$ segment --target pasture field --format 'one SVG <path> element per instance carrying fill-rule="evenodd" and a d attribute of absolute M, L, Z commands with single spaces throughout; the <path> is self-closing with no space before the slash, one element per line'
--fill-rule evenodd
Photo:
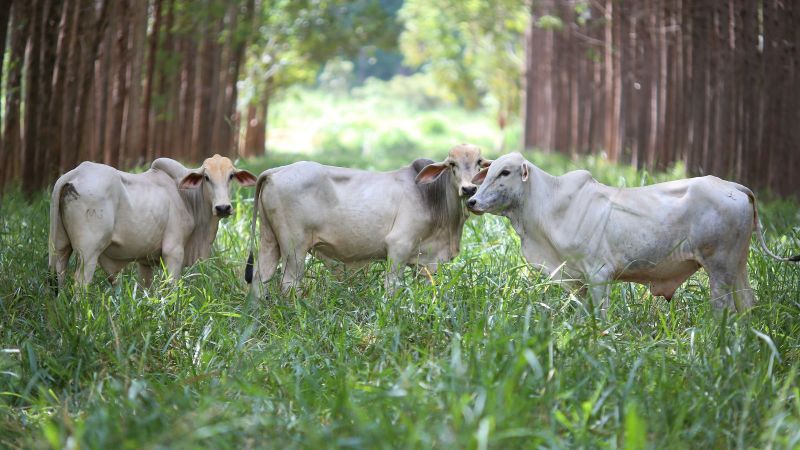
<path fill-rule="evenodd" d="M 575 295 L 526 267 L 512 229 L 504 219 L 487 215 L 471 218 L 466 224 L 461 255 L 426 282 L 409 275 L 398 296 L 386 298 L 382 287 L 384 264 L 336 276 L 316 260 L 310 264 L 299 298 L 281 298 L 272 283 L 269 299 L 248 298 L 242 274 L 248 250 L 252 189 L 238 189 L 233 197 L 237 212 L 221 224 L 212 259 L 187 268 L 178 284 L 168 285 L 158 276 L 153 288 L 140 287 L 132 267 L 111 287 L 99 271 L 87 293 L 52 292 L 47 279 L 48 195 L 43 192 L 31 201 L 12 191 L 0 202 L 0 448 L 541 448 L 797 448 L 800 444 L 800 267 L 768 260 L 754 244 L 749 261 L 751 281 L 759 302 L 749 314 L 715 314 L 709 307 L 707 281 L 702 271 L 690 279 L 671 302 L 651 297 L 643 287 L 625 283 L 615 284 L 607 320 L 588 315 Z M 769 244 L 779 255 L 800 252 L 800 207 L 791 201 L 763 200 L 759 205 Z M 654 177 L 596 159 L 573 162 L 551 155 L 529 154 L 533 161 L 555 174 L 578 166 L 590 169 L 599 180 L 616 185 L 636 185 L 679 176 L 680 170 Z M 415 147 L 386 158 L 363 158 L 344 147 L 340 152 L 312 155 L 315 159 L 381 169 L 400 166 L 430 151 Z M 255 171 L 310 155 L 274 152 L 267 158 L 244 163 Z M 446 128 L 456 127 L 445 115 Z"/>

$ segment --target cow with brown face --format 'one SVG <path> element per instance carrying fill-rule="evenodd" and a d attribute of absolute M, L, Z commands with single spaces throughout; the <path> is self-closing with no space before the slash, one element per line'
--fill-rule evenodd
<path fill-rule="evenodd" d="M 252 230 L 253 234 L 260 214 L 260 246 L 253 289 L 259 292 L 261 284 L 271 279 L 279 264 L 283 262 L 282 290 L 287 291 L 299 283 L 303 275 L 306 254 L 311 252 L 325 261 L 338 261 L 350 266 L 362 266 L 374 260 L 389 259 L 387 286 L 393 286 L 399 281 L 406 265 L 420 264 L 435 272 L 438 263 L 449 261 L 458 254 L 463 225 L 468 216 L 463 201 L 477 190 L 471 179 L 491 162 L 481 156 L 480 149 L 472 145 L 463 144 L 453 148 L 443 162 L 418 159 L 409 166 L 391 172 L 374 172 L 327 166 L 311 162 L 300 162 L 287 166 L 270 169 L 261 174 L 257 182 Z M 245 278 L 249 282 L 253 281 L 252 252 Z"/>
<path fill-rule="evenodd" d="M 86 162 L 59 178 L 53 189 L 50 213 L 49 266 L 57 274 L 59 286 L 63 284 L 70 255 L 75 252 L 77 259 L 76 282 L 80 285 L 89 284 L 98 262 L 111 279 L 130 262 L 138 262 L 143 279 L 147 284 L 151 283 L 153 267 L 159 265 L 162 258 L 171 277 L 178 277 L 182 268 L 210 255 L 220 219 L 232 213 L 229 189 L 232 180 L 247 186 L 255 184 L 256 178 L 247 171 L 236 169 L 228 158 L 216 155 L 205 160 L 200 168 L 191 170 L 171 159 L 161 158 L 154 161 L 148 171 L 138 174 L 122 172 L 105 165 Z"/>

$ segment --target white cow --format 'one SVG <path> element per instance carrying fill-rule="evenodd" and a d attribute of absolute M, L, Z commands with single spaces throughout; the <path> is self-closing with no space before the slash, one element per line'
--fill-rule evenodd
<path fill-rule="evenodd" d="M 98 262 L 112 280 L 130 262 L 138 262 L 142 278 L 148 285 L 152 280 L 153 267 L 162 257 L 171 277 L 178 277 L 183 267 L 209 256 L 220 218 L 231 215 L 229 184 L 234 179 L 243 185 L 254 185 L 257 178 L 249 172 L 236 169 L 228 158 L 215 155 L 205 161 L 199 169 L 191 170 L 171 159 L 161 158 L 154 161 L 149 171 L 139 174 L 130 174 L 99 163 L 85 162 L 58 179 L 53 189 L 50 212 L 49 267 L 57 275 L 59 287 L 63 284 L 70 255 L 75 252 L 77 257 L 76 284 L 85 285 L 90 282 Z"/>
<path fill-rule="evenodd" d="M 758 219 L 754 195 L 747 187 L 711 176 L 680 180 L 636 188 L 614 188 L 599 183 L 585 170 L 574 171 L 558 177 L 551 176 L 526 160 L 517 152 L 498 158 L 489 169 L 478 174 L 473 181 L 482 185 L 466 205 L 475 213 L 487 212 L 508 217 L 521 240 L 521 251 L 529 263 L 558 279 L 578 280 L 587 286 L 595 305 L 600 305 L 603 315 L 607 308 L 610 282 L 615 280 L 635 282 L 648 285 L 653 295 L 671 299 L 675 290 L 692 274 L 702 266 L 709 275 L 714 309 L 736 307 L 740 312 L 752 306 L 753 295 L 748 282 L 746 265 L 751 234 L 756 230 L 764 252 L 781 261 L 799 261 L 800 257 L 779 258 L 766 247 Z"/>
<path fill-rule="evenodd" d="M 272 277 L 279 263 L 283 262 L 282 292 L 287 291 L 298 284 L 303 276 L 306 254 L 310 251 L 325 261 L 339 261 L 351 266 L 363 266 L 374 260 L 388 258 L 390 266 L 387 276 L 387 287 L 398 283 L 407 264 L 421 264 L 435 272 L 438 263 L 451 260 L 458 254 L 463 225 L 468 215 L 462 200 L 477 191 L 470 179 L 492 162 L 481 157 L 480 149 L 471 145 L 463 144 L 453 148 L 442 163 L 419 159 L 410 166 L 390 172 L 373 172 L 321 165 L 313 162 L 302 162 L 267 170 L 259 176 L 256 188 L 252 233 L 254 238 L 257 219 L 261 215 L 260 242 L 254 291 L 258 296 L 262 284 Z M 252 250 L 246 272 L 246 281 L 253 282 Z"/>

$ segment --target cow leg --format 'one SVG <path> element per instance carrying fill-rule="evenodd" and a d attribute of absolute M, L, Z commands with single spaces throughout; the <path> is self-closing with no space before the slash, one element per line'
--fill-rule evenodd
<path fill-rule="evenodd" d="M 734 300 L 736 305 L 737 311 L 743 312 L 753 307 L 755 298 L 751 287 L 749 283 L 746 265 L 740 269 L 740 270 L 735 283 Z"/>
<path fill-rule="evenodd" d="M 70 238 L 72 248 L 76 255 L 75 283 L 80 287 L 86 287 L 91 281 L 100 256 L 110 244 L 114 226 L 114 206 L 110 200 L 102 199 L 98 201 L 88 200 L 84 203 L 80 203 L 76 200 L 72 202 L 71 206 L 62 208 L 62 216 L 64 220 L 65 231 Z"/>
<path fill-rule="evenodd" d="M 281 282 L 281 292 L 286 295 L 293 289 L 297 289 L 304 275 L 305 267 L 305 261 L 309 246 L 303 246 L 301 247 L 296 247 L 290 252 L 286 253 L 283 261 L 284 265 L 284 270 Z"/>
<path fill-rule="evenodd" d="M 734 296 L 736 280 L 735 275 L 723 270 L 707 270 L 710 280 L 711 294 L 711 302 L 714 309 L 718 311 L 723 309 L 734 310 L 735 306 L 735 301 Z"/>
<path fill-rule="evenodd" d="M 280 261 L 281 254 L 279 245 L 270 223 L 264 218 L 260 225 L 260 242 L 257 265 L 257 272 L 259 279 L 255 280 L 253 284 L 259 284 L 268 282 L 274 275 Z"/>
<path fill-rule="evenodd" d="M 719 257 L 704 262 L 703 266 L 708 275 L 711 289 L 711 303 L 713 308 L 718 311 L 725 309 L 733 311 L 736 305 L 735 296 L 738 268 L 732 265 L 723 258 Z"/>
<path fill-rule="evenodd" d="M 100 254 L 99 250 L 88 252 L 77 251 L 77 265 L 75 275 L 75 281 L 78 286 L 82 288 L 88 285 L 92 281 L 93 275 L 97 265 Z"/>
<path fill-rule="evenodd" d="M 76 260 L 75 283 L 80 287 L 85 287 L 92 281 L 93 275 L 102 252 L 106 249 L 110 242 L 110 232 L 106 235 L 101 237 L 99 241 L 94 241 L 91 235 L 87 233 L 79 235 L 73 242 L 76 255 Z"/>
<path fill-rule="evenodd" d="M 183 268 L 184 254 L 184 249 L 182 245 L 178 244 L 166 244 L 162 249 L 162 258 L 166 267 L 169 279 L 174 282 L 180 275 Z"/>
<path fill-rule="evenodd" d="M 115 260 L 109 258 L 104 255 L 100 255 L 98 259 L 99 264 L 107 274 L 107 279 L 110 284 L 115 284 L 117 280 L 117 276 L 120 271 L 127 265 L 127 262 Z"/>
<path fill-rule="evenodd" d="M 610 284 L 608 280 L 592 280 L 588 288 L 588 292 L 591 297 L 593 309 L 594 308 L 599 310 L 601 317 L 605 319 L 607 316 L 607 311 L 609 306 Z M 591 314 L 595 314 L 593 310 Z"/>
<path fill-rule="evenodd" d="M 746 262 L 746 252 L 735 267 L 728 261 L 722 261 L 718 264 L 710 264 L 706 267 L 710 280 L 712 299 L 712 304 L 715 310 L 720 310 L 726 308 L 732 311 L 734 308 L 739 312 L 743 312 L 749 309 L 753 306 L 754 300 L 752 289 L 749 284 Z"/>
<path fill-rule="evenodd" d="M 139 263 L 139 273 L 142 281 L 142 285 L 146 287 L 151 287 L 153 282 L 153 266 L 147 264 Z"/>
<path fill-rule="evenodd" d="M 586 277 L 588 284 L 587 289 L 592 301 L 592 307 L 595 309 L 599 308 L 600 316 L 605 319 L 607 316 L 607 311 L 609 307 L 609 303 L 611 280 L 611 271 L 604 268 L 602 268 L 591 274 Z M 596 313 L 592 310 L 592 314 Z"/>
<path fill-rule="evenodd" d="M 292 236 L 281 240 L 280 245 L 280 252 L 283 264 L 283 273 L 281 281 L 281 292 L 286 295 L 294 288 L 298 288 L 304 275 L 306 257 L 312 246 L 310 236 Z M 286 236 L 286 233 L 280 233 L 279 236 Z"/>
<path fill-rule="evenodd" d="M 752 306 L 752 294 L 747 277 L 747 257 L 749 250 L 750 236 L 749 232 L 733 237 L 728 246 L 719 246 L 702 258 L 701 264 L 709 276 L 711 291 L 711 300 L 713 308 L 718 311 L 725 308 L 731 311 L 736 309 L 741 312 Z"/>
<path fill-rule="evenodd" d="M 55 249 L 55 253 L 54 270 L 57 281 L 57 285 L 59 288 L 63 286 L 68 266 L 69 259 L 72 253 L 72 248 L 68 241 L 65 246 Z"/>
<path fill-rule="evenodd" d="M 401 282 L 406 265 L 413 253 L 414 247 L 407 236 L 394 237 L 390 236 L 387 239 L 387 257 L 389 266 L 385 282 L 385 287 L 388 294 L 393 294 L 396 288 Z"/>

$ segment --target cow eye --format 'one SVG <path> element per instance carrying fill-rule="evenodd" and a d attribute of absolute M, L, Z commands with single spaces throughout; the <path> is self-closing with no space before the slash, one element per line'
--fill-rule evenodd
<path fill-rule="evenodd" d="M 482 160 L 478 160 L 477 163 L 477 167 L 481 168 L 479 167 L 481 167 L 483 162 Z"/>
<path fill-rule="evenodd" d="M 210 179 L 208 175 L 204 175 L 205 182 L 206 181 L 210 181 Z"/>
<path fill-rule="evenodd" d="M 505 169 L 500 172 L 499 176 L 507 176 L 511 173 L 507 170 Z"/>
<path fill-rule="evenodd" d="M 234 174 L 232 172 L 229 176 L 229 180 L 232 180 L 234 178 Z"/>

